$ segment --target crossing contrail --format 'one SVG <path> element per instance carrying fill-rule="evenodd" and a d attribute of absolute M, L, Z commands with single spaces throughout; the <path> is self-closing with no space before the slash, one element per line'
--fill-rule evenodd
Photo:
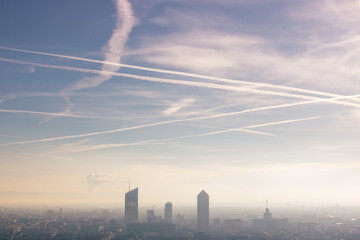
<path fill-rule="evenodd" d="M 105 50 L 105 56 L 104 54 L 105 61 L 120 63 L 124 46 L 132 29 L 136 22 L 131 5 L 127 0 L 117 0 L 115 4 L 117 12 L 116 17 L 116 24 L 111 36 L 107 43 L 103 48 Z M 64 90 L 60 92 L 60 96 L 67 102 L 67 106 L 65 110 L 60 113 L 66 113 L 66 114 L 70 112 L 73 106 L 70 99 L 67 95 L 67 90 L 76 90 L 89 88 L 98 86 L 102 83 L 111 79 L 112 75 L 96 75 L 98 76 L 93 76 L 79 79 Z M 101 70 L 108 71 L 118 71 L 121 66 L 117 66 L 104 64 L 101 66 Z M 51 116 L 47 118 L 42 122 L 46 122 L 57 115 L 51 115 Z"/>
<path fill-rule="evenodd" d="M 310 90 L 301 88 L 291 87 L 280 85 L 265 83 L 252 82 L 248 81 L 231 79 L 204 75 L 185 72 L 168 70 L 156 68 L 145 67 L 133 65 L 119 63 L 115 62 L 98 60 L 86 58 L 72 56 L 52 53 L 43 52 L 27 50 L 15 48 L 0 46 L 0 50 L 1 49 L 20 52 L 40 55 L 56 57 L 75 60 L 89 62 L 97 63 L 116 66 L 146 71 L 162 73 L 183 76 L 204 79 L 234 84 L 242 84 L 249 85 L 257 87 L 261 87 L 277 89 L 281 90 L 297 92 L 315 95 L 330 97 L 341 97 L 342 95 L 330 93 L 325 92 L 321 91 Z"/>
<path fill-rule="evenodd" d="M 90 116 L 84 116 L 72 114 L 62 113 L 58 113 L 44 112 L 36 111 L 18 110 L 4 109 L 0 109 L 0 112 L 13 113 L 17 113 L 34 114 L 40 115 L 55 116 L 73 117 L 76 118 L 87 118 Z"/>
<path fill-rule="evenodd" d="M 1 112 L 8 113 L 13 113 L 28 114 L 41 115 L 57 117 L 65 117 L 78 118 L 97 119 L 103 119 L 120 120 L 124 120 L 124 118 L 106 117 L 96 116 L 80 115 L 67 113 L 61 112 L 62 113 L 46 112 L 35 111 L 21 110 L 4 109 L 0 109 L 0 114 Z"/>
<path fill-rule="evenodd" d="M 82 134 L 70 135 L 57 137 L 32 140 L 17 142 L 12 142 L 0 144 L 0 146 L 5 146 L 25 144 L 32 143 L 46 142 L 55 141 L 85 137 L 116 133 L 121 132 L 139 129 L 143 128 L 175 123 L 181 122 L 194 121 L 208 119 L 212 119 L 231 116 L 248 113 L 267 110 L 278 109 L 288 107 L 304 105 L 323 102 L 339 100 L 340 99 L 351 99 L 360 97 L 360 94 L 357 95 L 347 96 L 328 99 L 319 99 L 310 101 L 306 101 L 295 103 L 268 106 L 250 109 L 234 112 L 203 116 L 190 118 L 173 120 L 163 121 L 133 126 L 131 127 L 120 128 L 111 130 L 95 132 L 86 133 Z"/>
<path fill-rule="evenodd" d="M 117 13 L 116 26 L 110 38 L 104 48 L 106 50 L 104 58 L 105 58 L 105 62 L 111 62 L 115 63 L 111 65 L 102 63 L 101 70 L 115 72 L 119 70 L 121 66 L 120 65 L 123 50 L 124 46 L 127 41 L 129 35 L 136 22 L 132 8 L 131 4 L 126 0 L 117 0 L 116 5 Z M 94 76 L 87 78 L 83 78 L 77 81 L 66 90 L 75 90 L 93 87 L 95 87 L 108 80 L 113 76 L 109 75 L 104 75 L 100 74 L 99 76 Z"/>
<path fill-rule="evenodd" d="M 179 85 L 184 85 L 188 86 L 209 88 L 249 93 L 266 95 L 271 96 L 276 96 L 293 98 L 311 100 L 323 100 L 323 98 L 315 97 L 304 95 L 294 94 L 281 92 L 277 92 L 266 90 L 261 90 L 250 88 L 234 86 L 217 84 L 192 81 L 178 80 L 171 79 L 165 78 L 159 78 L 137 75 L 99 70 L 98 70 L 57 65 L 53 65 L 36 63 L 32 62 L 9 59 L 5 58 L 0 58 L 0 61 L 18 64 L 35 66 L 40 67 L 54 69 L 70 71 L 90 73 L 115 76 L 135 79 L 145 81 L 165 83 Z M 333 100 L 328 102 L 355 107 L 360 107 L 360 105 L 358 104 Z"/>
<path fill-rule="evenodd" d="M 70 152 L 80 152 L 92 150 L 106 149 L 109 148 L 123 147 L 140 145 L 157 144 L 166 144 L 171 143 L 175 141 L 184 139 L 200 137 L 220 134 L 232 132 L 243 132 L 254 133 L 259 134 L 259 132 L 250 130 L 248 129 L 268 126 L 284 124 L 296 122 L 312 120 L 320 118 L 318 115 L 314 117 L 304 118 L 287 120 L 267 123 L 248 126 L 243 127 L 216 131 L 209 132 L 200 134 L 196 134 L 183 136 L 172 138 L 161 139 L 155 140 L 150 140 L 144 141 L 146 140 L 131 143 L 111 144 L 107 144 L 89 145 L 73 147 L 65 150 L 65 152 L 69 151 Z M 270 134 L 265 134 L 269 136 L 275 136 Z M 260 133 L 261 135 L 265 135 L 261 132 Z"/>

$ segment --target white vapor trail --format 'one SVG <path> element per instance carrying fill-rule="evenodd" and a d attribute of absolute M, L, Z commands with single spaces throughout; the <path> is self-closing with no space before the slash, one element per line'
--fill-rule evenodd
<path fill-rule="evenodd" d="M 266 126 L 277 125 L 296 122 L 312 120 L 320 118 L 318 115 L 314 117 L 304 118 L 299 119 L 295 119 L 280 121 L 267 123 L 248 126 L 243 127 L 216 131 L 206 133 L 190 135 L 156 140 L 140 141 L 131 143 L 115 144 L 108 144 L 90 145 L 74 147 L 64 151 L 76 152 L 80 152 L 92 150 L 96 150 L 108 148 L 124 147 L 131 146 L 141 145 L 156 144 L 166 144 L 171 143 L 178 140 L 190 138 L 200 137 L 225 133 L 232 132 L 237 132 L 235 131 L 244 132 L 265 135 L 261 132 L 250 130 L 248 129 L 252 128 L 257 128 Z M 264 134 L 271 137 L 275 135 L 269 134 Z"/>
<path fill-rule="evenodd" d="M 218 114 L 191 118 L 165 121 L 156 122 L 147 124 L 137 125 L 135 126 L 116 129 L 104 131 L 94 132 L 81 134 L 64 136 L 58 137 L 33 140 L 18 142 L 12 142 L 8 143 L 0 144 L 0 148 L 2 146 L 18 145 L 21 144 L 34 143 L 55 141 L 69 139 L 99 135 L 116 133 L 126 131 L 134 130 L 142 128 L 174 123 L 192 121 L 217 118 L 237 115 L 247 113 L 260 111 L 267 110 L 276 109 L 288 107 L 324 102 L 334 101 L 342 99 L 352 99 L 360 97 L 360 94 L 356 95 L 348 96 L 326 99 L 319 99 L 310 101 L 306 101 L 295 103 L 276 105 L 256 108 L 250 109 L 234 112 Z"/>
<path fill-rule="evenodd" d="M 264 135 L 262 132 L 254 131 L 248 129 L 264 127 L 266 126 L 277 125 L 295 122 L 312 120 L 320 118 L 319 116 L 315 116 L 315 117 L 304 118 L 287 120 L 274 122 L 267 123 L 254 125 L 247 126 L 239 128 L 228 129 L 215 131 L 201 134 L 191 135 L 174 138 L 168 140 L 176 140 L 193 137 L 207 136 L 212 135 L 218 134 L 231 132 L 238 131 L 243 132 L 254 133 L 262 135 Z M 269 136 L 273 136 L 275 135 L 265 133 L 265 135 Z"/>
<path fill-rule="evenodd" d="M 205 125 L 196 124 L 192 124 L 180 123 L 183 125 L 198 127 L 205 128 L 209 129 L 207 128 L 222 130 L 229 130 L 229 128 L 223 128 L 211 126 Z M 252 130 L 246 129 L 243 128 L 241 131 L 244 132 L 252 133 L 260 135 L 275 137 L 277 135 L 272 134 L 259 131 Z"/>
<path fill-rule="evenodd" d="M 162 69 L 145 67 L 133 65 L 123 64 L 117 62 L 96 60 L 94 59 L 84 58 L 58 54 L 27 50 L 0 46 L 0 50 L 1 49 L 26 53 L 42 55 L 62 58 L 82 61 L 89 62 L 98 63 L 115 66 L 140 70 L 147 71 L 163 73 L 183 76 L 204 79 L 228 83 L 237 84 L 244 84 L 253 86 L 257 87 L 261 87 L 277 89 L 288 91 L 298 92 L 303 93 L 331 97 L 341 97 L 342 95 L 324 92 L 322 91 L 317 91 L 299 88 L 279 85 L 273 84 L 253 82 L 241 80 L 236 80 L 225 78 L 215 77 L 204 75 L 185 72 L 168 70 Z"/>
<path fill-rule="evenodd" d="M 14 136 L 0 134 L 0 137 L 7 138 L 12 138 L 19 139 L 23 139 L 25 138 Z"/>
<path fill-rule="evenodd" d="M 113 62 L 117 64 L 111 65 L 107 64 L 103 64 L 101 68 L 102 71 L 108 71 L 115 72 L 119 70 L 120 66 L 121 58 L 124 46 L 127 40 L 130 33 L 136 22 L 131 5 L 127 0 L 117 0 L 116 4 L 117 14 L 116 28 L 113 31 L 112 35 L 109 40 L 107 44 L 104 48 L 106 51 L 104 58 L 105 58 L 104 62 Z M 70 86 L 68 90 L 75 90 L 93 87 L 95 87 L 108 80 L 113 76 L 106 74 L 99 74 L 101 75 L 81 79 L 71 86 Z"/>
<path fill-rule="evenodd" d="M 64 152 L 80 152 L 92 150 L 96 150 L 108 148 L 125 147 L 143 145 L 154 145 L 165 144 L 169 144 L 169 142 L 165 142 L 159 141 L 160 142 L 154 141 L 140 141 L 138 142 L 129 143 L 119 144 L 106 144 L 100 145 L 102 144 L 96 145 L 91 145 L 80 147 L 67 148 L 59 150 L 60 151 L 55 151 L 55 153 Z"/>
<path fill-rule="evenodd" d="M 122 77 L 131 78 L 144 81 L 157 82 L 197 87 L 201 87 L 215 89 L 219 89 L 233 91 L 274 96 L 287 97 L 292 98 L 312 100 L 316 100 L 327 101 L 326 99 L 304 95 L 295 94 L 254 89 L 253 88 L 241 87 L 200 82 L 192 81 L 178 80 L 163 78 L 159 78 L 137 75 L 122 73 L 112 72 L 100 70 L 72 67 L 59 65 L 55 65 L 43 64 L 31 62 L 16 60 L 4 58 L 0 58 L 0 61 L 18 64 L 29 65 L 46 68 L 62 70 L 71 71 L 90 73 Z M 336 100 L 331 100 L 329 97 L 330 102 L 343 105 L 356 107 L 360 107 L 359 104 L 338 101 Z M 339 97 L 340 100 L 343 96 Z"/>
<path fill-rule="evenodd" d="M 108 61 L 120 63 L 123 48 L 128 38 L 128 36 L 132 29 L 135 24 L 135 19 L 130 3 L 126 0 L 117 0 L 116 4 L 117 14 L 116 28 L 113 31 L 112 35 L 109 40 L 106 46 L 103 47 L 106 51 L 104 58 Z M 111 75 L 104 75 L 100 74 L 100 75 L 80 79 L 70 86 L 58 94 L 67 102 L 67 107 L 60 113 L 68 114 L 74 106 L 67 95 L 67 90 L 76 90 L 88 88 L 97 86 L 111 78 Z M 102 65 L 102 70 L 107 71 L 118 71 L 120 67 L 112 65 Z M 43 122 L 46 122 L 57 116 L 52 114 L 50 117 L 46 118 Z"/>
<path fill-rule="evenodd" d="M 70 98 L 64 93 L 66 92 L 60 92 L 59 95 L 60 96 L 64 99 L 67 104 L 67 106 L 64 110 L 64 111 L 58 113 L 61 114 L 69 114 L 71 111 L 74 105 L 70 100 Z M 52 115 L 54 114 L 50 115 L 45 119 L 42 122 L 42 123 L 47 122 L 51 119 L 55 117 L 57 117 L 57 115 Z"/>
<path fill-rule="evenodd" d="M 56 117 L 66 117 L 79 118 L 98 119 L 105 119 L 120 120 L 124 120 L 123 118 L 107 117 L 95 116 L 79 115 L 62 112 L 61 113 L 45 112 L 36 111 L 20 110 L 4 109 L 0 109 L 0 113 L 4 112 L 5 113 L 14 113 L 27 114 L 42 115 Z"/>
<path fill-rule="evenodd" d="M 136 21 L 132 11 L 131 4 L 126 0 L 117 0 L 116 5 L 117 13 L 117 17 L 116 26 L 106 46 L 102 47 L 106 50 L 105 57 L 105 61 L 120 63 L 122 54 L 123 48 L 134 25 Z M 111 78 L 111 75 L 107 75 L 99 74 L 98 76 L 94 76 L 80 79 L 70 86 L 64 90 L 59 93 L 68 104 L 66 108 L 62 113 L 66 114 L 70 112 L 73 106 L 69 98 L 66 94 L 68 90 L 76 90 L 88 88 L 97 86 Z M 112 65 L 105 65 L 103 64 L 101 69 L 105 71 L 118 71 L 120 67 Z M 56 116 L 52 115 L 44 120 L 43 122 L 46 122 Z"/>
<path fill-rule="evenodd" d="M 33 114 L 42 115 L 53 116 L 57 116 L 72 117 L 79 118 L 83 117 L 86 118 L 89 116 L 83 116 L 71 114 L 65 113 L 58 113 L 42 112 L 36 111 L 18 110 L 4 109 L 0 109 L 0 112 L 13 113 L 18 113 Z"/>

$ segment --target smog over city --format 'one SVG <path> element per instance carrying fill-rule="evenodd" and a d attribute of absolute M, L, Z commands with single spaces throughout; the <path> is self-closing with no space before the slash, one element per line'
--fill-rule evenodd
<path fill-rule="evenodd" d="M 0 239 L 95 239 L 103 240 L 118 239 L 174 239 L 319 240 L 360 240 L 360 0 L 350 0 L 77 0 L 47 1 L 4 0 L 0 2 Z"/>

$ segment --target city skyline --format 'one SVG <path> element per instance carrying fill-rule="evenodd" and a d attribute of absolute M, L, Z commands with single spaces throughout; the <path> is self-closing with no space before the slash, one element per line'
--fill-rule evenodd
<path fill-rule="evenodd" d="M 58 209 L 6 208 L 0 208 L 0 238 L 17 240 L 30 239 L 112 239 L 117 240 L 136 239 L 164 239 L 168 240 L 175 239 L 229 239 L 273 240 L 282 239 L 336 239 L 340 237 L 344 239 L 359 239 L 360 232 L 359 208 L 343 208 L 339 207 L 304 210 L 275 210 L 273 218 L 267 205 L 265 209 L 252 210 L 246 209 L 238 210 L 234 208 L 230 211 L 217 211 L 213 216 L 213 220 L 205 230 L 198 230 L 196 226 L 196 213 L 176 214 L 175 224 L 165 222 L 164 218 L 155 215 L 154 210 L 147 210 L 147 216 L 143 215 L 138 223 L 125 224 L 124 215 L 115 209 Z"/>
<path fill-rule="evenodd" d="M 211 206 L 262 206 L 265 199 L 269 199 L 274 206 L 360 206 L 360 192 L 357 185 L 360 180 L 359 143 L 360 56 L 359 46 L 360 32 L 355 26 L 360 24 L 358 1 L 354 0 L 298 0 L 290 1 L 276 0 L 242 1 L 226 0 L 156 0 L 52 1 L 41 0 L 37 1 L 4 1 L 0 6 L 0 206 L 125 206 L 124 194 L 128 189 L 128 179 L 142 190 L 138 206 L 157 206 L 160 210 L 169 199 L 174 206 L 197 206 L 194 197 L 203 188 L 211 197 Z"/>

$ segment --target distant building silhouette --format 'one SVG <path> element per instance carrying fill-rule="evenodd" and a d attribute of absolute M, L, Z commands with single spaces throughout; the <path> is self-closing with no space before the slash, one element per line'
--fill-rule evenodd
<path fill-rule="evenodd" d="M 136 188 L 130 191 L 125 194 L 125 222 L 126 224 L 131 223 L 137 223 L 138 221 L 138 188 Z"/>
<path fill-rule="evenodd" d="M 184 216 L 179 213 L 176 215 L 175 216 L 174 220 L 176 227 L 176 229 L 183 229 L 184 225 L 183 227 L 184 223 Z"/>
<path fill-rule="evenodd" d="M 154 210 L 147 210 L 147 222 L 150 223 L 154 222 L 155 218 Z"/>
<path fill-rule="evenodd" d="M 172 204 L 171 202 L 167 202 L 165 205 L 165 222 L 170 223 L 172 223 Z"/>
<path fill-rule="evenodd" d="M 266 201 L 266 209 L 263 215 L 263 219 L 266 221 L 270 221 L 272 218 L 272 216 L 269 210 L 268 205 L 268 201 Z"/>
<path fill-rule="evenodd" d="M 197 196 L 197 225 L 198 231 L 207 231 L 209 227 L 209 196 L 203 189 Z"/>
<path fill-rule="evenodd" d="M 272 218 L 272 215 L 269 210 L 268 205 L 268 201 L 266 201 L 266 208 L 264 213 L 263 214 L 263 218 L 261 219 L 254 219 L 253 222 L 253 228 L 254 228 L 259 231 L 274 231 L 283 230 L 287 228 L 289 224 L 288 219 L 284 218 L 281 219 L 277 218 Z"/>
<path fill-rule="evenodd" d="M 233 232 L 238 232 L 241 228 L 242 230 L 243 225 L 243 221 L 237 218 L 238 219 L 234 219 L 224 220 L 224 222 L 223 227 L 225 231 L 230 233 Z"/>

